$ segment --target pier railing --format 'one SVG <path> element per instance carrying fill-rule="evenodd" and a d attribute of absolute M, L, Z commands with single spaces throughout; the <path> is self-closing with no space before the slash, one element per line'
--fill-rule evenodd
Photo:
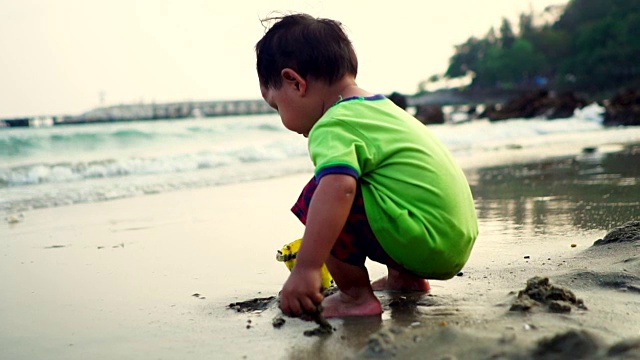
<path fill-rule="evenodd" d="M 258 100 L 199 101 L 179 102 L 156 104 L 130 104 L 101 107 L 94 109 L 79 115 L 67 115 L 43 116 L 0 119 L 0 127 L 8 127 L 43 126 L 91 123 L 169 119 L 175 119 L 199 117 L 237 116 L 248 115 L 268 114 L 276 112 L 263 99 Z"/>

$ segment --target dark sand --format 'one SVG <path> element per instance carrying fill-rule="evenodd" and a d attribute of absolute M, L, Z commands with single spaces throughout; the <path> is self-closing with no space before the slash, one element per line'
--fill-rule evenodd
<path fill-rule="evenodd" d="M 274 301 L 254 312 L 238 312 L 227 307 L 231 303 L 276 295 L 289 271 L 274 259 L 277 248 L 301 235 L 302 227 L 287 210 L 309 175 L 105 202 L 26 212 L 16 223 L 2 222 L 0 229 L 0 359 L 339 359 L 347 358 L 450 359 L 640 359 L 640 241 L 591 246 L 612 228 L 640 218 L 640 146 L 548 159 L 526 165 L 466 168 L 477 202 L 481 233 L 469 262 L 460 275 L 448 281 L 433 281 L 431 295 L 378 292 L 385 311 L 380 317 L 331 319 L 333 333 L 307 337 L 303 332 L 317 328 L 316 323 L 283 317 Z M 531 277 L 549 278 L 550 284 L 571 292 L 583 305 L 560 298 L 562 313 L 551 309 L 548 303 L 533 304 L 529 310 L 511 309 Z M 370 263 L 372 279 L 384 274 L 384 267 Z M 285 322 L 275 327 L 279 317 Z"/>

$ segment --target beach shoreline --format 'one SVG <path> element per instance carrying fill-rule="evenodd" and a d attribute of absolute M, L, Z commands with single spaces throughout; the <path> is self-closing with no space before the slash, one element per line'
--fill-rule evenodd
<path fill-rule="evenodd" d="M 337 331 L 326 337 L 307 337 L 303 333 L 315 324 L 289 318 L 281 328 L 273 327 L 272 318 L 281 315 L 276 305 L 251 313 L 239 313 L 226 307 L 233 302 L 276 295 L 288 273 L 285 266 L 275 260 L 276 249 L 301 235 L 303 227 L 288 210 L 311 173 L 213 187 L 192 189 L 110 201 L 24 211 L 24 217 L 17 222 L 0 224 L 0 289 L 0 357 L 10 359 L 138 359 L 229 358 L 322 359 L 392 356 L 399 358 L 534 358 L 544 339 L 574 331 L 593 334 L 580 344 L 592 346 L 594 356 L 605 356 L 614 344 L 640 336 L 639 292 L 640 248 L 636 242 L 594 249 L 591 244 L 606 234 L 601 228 L 567 230 L 544 216 L 535 226 L 481 216 L 481 235 L 462 274 L 447 281 L 433 281 L 431 295 L 417 296 L 379 292 L 385 312 L 378 318 L 329 320 Z M 587 310 L 573 308 L 570 313 L 557 314 L 538 307 L 529 312 L 508 311 L 519 292 L 533 276 L 549 277 L 551 283 L 568 288 L 584 301 Z M 369 263 L 371 278 L 385 274 L 382 265 Z M 553 205 L 553 200 L 534 194 L 534 204 Z M 637 354 L 639 347 L 634 342 L 623 355 Z M 579 157 L 582 147 L 574 147 L 570 154 Z M 553 210 L 541 209 L 543 215 L 556 216 Z M 478 170 L 466 164 L 465 169 L 471 175 Z M 633 218 L 618 219 L 619 225 Z M 478 201 L 493 206 L 487 199 Z"/>

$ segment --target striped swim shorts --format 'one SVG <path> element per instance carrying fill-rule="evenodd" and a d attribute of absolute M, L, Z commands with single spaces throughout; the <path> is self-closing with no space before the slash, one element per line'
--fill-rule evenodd
<path fill-rule="evenodd" d="M 359 182 L 358 184 L 355 199 L 345 225 L 338 237 L 331 251 L 331 255 L 343 262 L 357 266 L 363 266 L 367 257 L 372 260 L 400 270 L 404 269 L 392 259 L 384 250 L 378 241 L 371 228 L 365 212 L 364 201 Z M 303 224 L 306 224 L 307 216 L 310 203 L 313 195 L 318 185 L 314 176 L 307 184 L 302 191 L 297 201 L 293 206 L 291 210 L 299 219 Z"/>

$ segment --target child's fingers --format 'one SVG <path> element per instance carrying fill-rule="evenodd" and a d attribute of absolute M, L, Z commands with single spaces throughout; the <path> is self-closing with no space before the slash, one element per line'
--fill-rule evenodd
<path fill-rule="evenodd" d="M 317 308 L 317 304 L 313 302 L 311 298 L 305 296 L 300 298 L 294 298 L 282 297 L 280 302 L 280 306 L 281 310 L 285 315 L 295 317 L 299 317 L 305 314 L 311 314 L 315 312 Z"/>
<path fill-rule="evenodd" d="M 317 306 L 315 302 L 309 297 L 305 297 L 301 299 L 300 298 L 305 313 L 309 313 L 308 314 L 316 312 Z"/>
<path fill-rule="evenodd" d="M 294 297 L 283 297 L 281 300 L 281 310 L 285 315 L 295 317 L 300 316 L 303 312 L 302 308 L 298 300 Z"/>
<path fill-rule="evenodd" d="M 322 302 L 324 298 L 324 296 L 321 292 L 317 292 L 313 294 L 312 299 L 315 306 L 320 305 Z"/>

